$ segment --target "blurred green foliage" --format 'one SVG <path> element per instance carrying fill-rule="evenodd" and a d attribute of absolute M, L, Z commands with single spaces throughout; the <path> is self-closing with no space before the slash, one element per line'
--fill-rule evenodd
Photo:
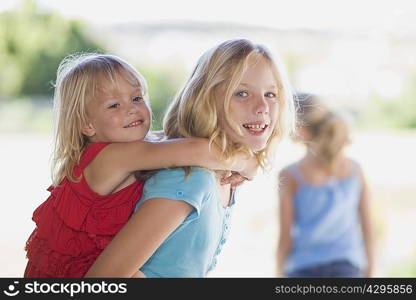
<path fill-rule="evenodd" d="M 148 84 L 150 100 L 150 103 L 153 115 L 153 130 L 160 130 L 162 126 L 163 117 L 168 105 L 174 97 L 176 92 L 186 77 L 185 70 L 177 67 L 173 70 L 173 66 L 166 66 L 162 68 L 158 68 L 149 66 L 141 66 L 137 68 L 145 78 Z"/>
<path fill-rule="evenodd" d="M 53 83 L 59 62 L 67 55 L 79 52 L 106 52 L 106 47 L 90 37 L 84 24 L 77 20 L 68 20 L 55 13 L 43 12 L 38 9 L 35 0 L 25 0 L 17 10 L 0 13 L 0 100 L 15 99 L 19 102 L 24 98 L 30 98 L 35 100 L 44 99 L 51 105 L 50 99 L 53 93 Z M 404 84 L 404 89 L 401 95 L 394 99 L 388 99 L 381 95 L 372 95 L 364 105 L 360 106 L 356 114 L 358 117 L 356 125 L 360 128 L 405 128 L 416 129 L 416 71 Z M 148 82 L 151 103 L 153 114 L 153 127 L 156 131 L 161 128 L 162 119 L 167 105 L 173 97 L 179 86 L 185 77 L 184 66 L 167 66 L 159 67 L 147 66 L 137 66 Z M 306 63 L 306 58 L 295 52 L 289 52 L 284 54 L 287 70 L 292 83 L 296 87 L 296 79 L 301 66 Z M 10 109 L 5 105 L 0 105 L 0 109 Z M 50 107 L 44 107 L 40 109 L 50 109 Z M 5 127 L 11 128 L 10 124 Z"/>
<path fill-rule="evenodd" d="M 375 95 L 371 96 L 368 103 L 359 120 L 360 127 L 369 128 L 381 128 L 412 129 L 416 129 L 416 72 L 412 73 L 404 83 L 403 92 L 396 98 L 389 99 L 380 95 Z"/>
<path fill-rule="evenodd" d="M 387 271 L 387 276 L 390 277 L 416 277 L 416 263 L 414 259 L 405 259 L 395 267 L 388 270 Z"/>
<path fill-rule="evenodd" d="M 0 13 L 0 97 L 14 97 L 24 95 L 52 95 L 52 85 L 59 62 L 69 53 L 89 51 L 103 51 L 102 47 L 97 43 L 91 40 L 84 32 L 84 25 L 78 21 L 64 19 L 56 14 L 38 12 L 36 4 L 33 0 L 25 0 L 17 10 Z"/>
<path fill-rule="evenodd" d="M 59 14 L 40 12 L 34 0 L 25 0 L 17 10 L 0 13 L 0 101 L 0 109 L 4 112 L 0 115 L 20 112 L 20 118 L 7 118 L 8 121 L 0 121 L 0 131 L 32 131 L 38 127 L 44 132 L 47 124 L 52 124 L 50 117 L 51 116 L 53 88 L 57 68 L 61 60 L 67 55 L 82 52 L 95 52 L 102 53 L 106 52 L 105 47 L 92 39 L 88 34 L 84 25 L 81 21 L 64 19 Z M 143 74 L 148 83 L 153 116 L 153 128 L 157 130 L 161 128 L 162 117 L 167 105 L 174 95 L 184 75 L 180 68 L 166 67 L 158 69 L 152 66 L 141 66 L 137 69 Z M 35 121 L 42 126 L 32 126 L 38 115 L 42 115 L 48 119 L 42 122 Z"/>

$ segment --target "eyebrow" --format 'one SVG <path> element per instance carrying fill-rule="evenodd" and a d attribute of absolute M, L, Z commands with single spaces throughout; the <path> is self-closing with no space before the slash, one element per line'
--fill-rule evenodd
<path fill-rule="evenodd" d="M 136 90 L 135 88 L 133 92 L 132 90 L 132 95 L 137 93 L 141 93 L 139 94 L 143 95 L 143 90 L 141 88 L 137 87 Z"/>
<path fill-rule="evenodd" d="M 239 86 L 242 86 L 251 87 L 252 85 L 248 83 L 240 83 Z M 269 88 L 277 89 L 279 88 L 275 85 L 271 85 L 266 88 Z"/>
<path fill-rule="evenodd" d="M 109 102 L 113 102 L 115 100 L 119 97 L 119 94 L 116 92 L 114 92 L 118 90 L 117 89 L 113 89 L 113 90 L 105 92 L 103 92 L 104 96 L 106 99 L 103 103 Z M 138 92 L 141 96 L 145 96 L 143 94 L 142 88 L 141 90 L 138 86 L 137 89 L 132 90 L 132 93 L 127 95 L 132 96 L 133 96 L 137 94 Z"/>

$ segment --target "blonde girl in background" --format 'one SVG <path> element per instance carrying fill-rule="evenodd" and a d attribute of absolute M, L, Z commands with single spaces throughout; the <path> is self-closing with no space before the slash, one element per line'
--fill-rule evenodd
<path fill-rule="evenodd" d="M 143 195 L 133 216 L 98 259 L 86 275 L 90 277 L 132 277 L 139 269 L 143 277 L 204 277 L 214 268 L 229 231 L 231 213 L 235 202 L 235 194 L 229 185 L 219 185 L 222 172 L 211 172 L 205 169 L 195 168 L 179 169 L 161 170 L 146 182 Z M 277 66 L 268 50 L 245 39 L 237 39 L 223 42 L 203 54 L 187 81 L 170 106 L 164 121 L 164 131 L 169 138 L 197 137 L 207 138 L 221 150 L 222 157 L 228 158 L 242 151 L 258 159 L 262 166 L 266 166 L 269 158 L 274 156 L 272 145 L 284 136 L 293 120 L 292 96 L 281 68 Z M 252 205 L 262 205 L 258 199 L 253 199 Z"/>
<path fill-rule="evenodd" d="M 37 226 L 26 243 L 28 261 L 24 277 L 83 277 L 96 258 L 127 221 L 142 193 L 144 177 L 136 178 L 135 171 L 181 166 L 196 165 L 214 169 L 231 170 L 241 172 L 249 177 L 254 175 L 258 164 L 255 158 L 250 159 L 244 154 L 235 155 L 227 162 L 221 159 L 219 150 L 214 147 L 210 147 L 208 139 L 189 138 L 173 139 L 161 142 L 144 141 L 151 125 L 151 115 L 145 79 L 128 63 L 116 56 L 99 54 L 71 55 L 63 60 L 58 69 L 54 99 L 57 116 L 57 128 L 55 138 L 53 184 L 49 189 L 51 196 L 34 211 L 33 218 Z"/>
<path fill-rule="evenodd" d="M 313 95 L 299 94 L 296 100 L 298 112 L 298 130 L 297 139 L 306 146 L 306 154 L 302 159 L 284 168 L 279 175 L 280 188 L 279 192 L 280 208 L 280 236 L 278 246 L 278 276 L 297 277 L 371 277 L 373 269 L 373 239 L 370 212 L 370 199 L 364 174 L 359 164 L 346 156 L 343 151 L 349 140 L 349 132 L 346 122 L 338 115 L 327 107 Z"/>

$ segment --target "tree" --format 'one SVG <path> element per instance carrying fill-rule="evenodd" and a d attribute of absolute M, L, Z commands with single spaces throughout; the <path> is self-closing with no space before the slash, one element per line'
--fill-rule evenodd
<path fill-rule="evenodd" d="M 0 13 L 0 97 L 13 97 L 25 95 L 52 95 L 52 83 L 55 78 L 56 70 L 60 62 L 66 55 L 77 52 L 103 52 L 102 46 L 90 39 L 86 33 L 84 24 L 76 20 L 67 20 L 56 14 L 39 12 L 35 2 L 31 0 L 27 0 L 15 11 Z"/>

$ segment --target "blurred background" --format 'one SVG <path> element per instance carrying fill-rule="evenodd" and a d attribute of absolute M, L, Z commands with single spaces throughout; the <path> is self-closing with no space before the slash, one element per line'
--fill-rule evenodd
<path fill-rule="evenodd" d="M 52 149 L 52 97 L 56 68 L 63 57 L 74 52 L 97 51 L 119 55 L 138 68 L 148 81 L 154 118 L 153 129 L 159 129 L 164 110 L 200 55 L 209 48 L 228 38 L 247 38 L 267 46 L 285 65 L 293 88 L 298 91 L 315 93 L 325 98 L 327 103 L 348 117 L 352 130 L 352 142 L 347 153 L 361 163 L 370 185 L 376 234 L 376 277 L 416 277 L 416 236 L 413 231 L 416 227 L 416 177 L 415 173 L 416 131 L 416 9 L 411 0 L 381 1 L 347 1 L 305 0 L 275 1 L 257 0 L 249 5 L 240 1 L 160 1 L 103 1 L 1 0 L 0 5 L 0 168 L 0 183 L 3 196 L 0 205 L 0 217 L 3 233 L 0 242 L 0 277 L 21 277 L 26 263 L 24 243 L 34 227 L 31 217 L 33 210 L 48 197 L 47 189 L 50 184 L 50 157 Z M 300 158 L 304 150 L 300 145 L 285 140 L 278 150 L 275 164 L 269 173 L 259 175 L 256 179 L 241 186 L 230 235 L 211 277 L 275 277 L 275 261 L 278 233 L 277 172 L 284 166 Z"/>

